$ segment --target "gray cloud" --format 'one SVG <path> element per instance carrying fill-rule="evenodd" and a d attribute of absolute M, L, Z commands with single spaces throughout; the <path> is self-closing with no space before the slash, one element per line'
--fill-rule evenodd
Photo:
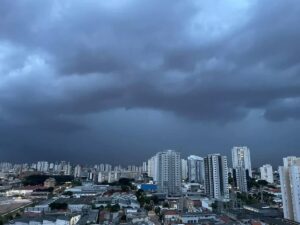
<path fill-rule="evenodd" d="M 283 1 L 242 1 L 238 2 L 224 1 L 137 1 L 131 0 L 119 2 L 77 1 L 29 1 L 23 2 L 6 0 L 1 3 L 0 13 L 0 118 L 7 128 L 20 129 L 27 129 L 29 134 L 41 129 L 47 138 L 58 131 L 65 135 L 75 132 L 92 132 L 85 119 L 93 114 L 122 109 L 137 110 L 155 110 L 168 113 L 177 117 L 203 124 L 208 127 L 223 124 L 243 123 L 252 113 L 259 111 L 264 120 L 276 123 L 280 121 L 299 120 L 300 79 L 299 48 L 300 32 L 297 28 L 300 12 L 300 4 L 295 0 Z M 62 137 L 56 147 L 65 143 Z M 31 139 L 28 145 L 33 146 Z"/>

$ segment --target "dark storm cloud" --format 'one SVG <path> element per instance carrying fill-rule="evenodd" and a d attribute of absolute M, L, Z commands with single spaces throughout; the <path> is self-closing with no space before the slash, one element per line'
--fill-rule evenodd
<path fill-rule="evenodd" d="M 300 5 L 297 0 L 279 1 L 148 1 L 61 1 L 7 1 L 1 1 L 0 15 L 0 118 L 8 128 L 24 129 L 33 134 L 41 130 L 47 136 L 50 131 L 68 134 L 72 131 L 76 132 L 88 129 L 85 119 L 90 115 L 122 108 L 129 109 L 141 109 L 162 111 L 197 122 L 214 122 L 224 124 L 244 120 L 253 112 L 260 111 L 265 120 L 273 122 L 291 120 L 299 120 L 300 76 L 299 49 L 300 31 L 297 27 L 300 17 Z"/>

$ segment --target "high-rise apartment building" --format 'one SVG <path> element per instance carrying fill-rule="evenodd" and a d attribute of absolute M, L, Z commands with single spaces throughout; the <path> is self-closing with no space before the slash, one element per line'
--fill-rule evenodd
<path fill-rule="evenodd" d="M 74 177 L 76 178 L 80 178 L 81 177 L 81 173 L 82 169 L 80 165 L 76 165 L 74 169 Z"/>
<path fill-rule="evenodd" d="M 228 179 L 228 169 L 227 158 L 226 156 L 222 156 L 219 154 L 211 154 L 204 158 L 205 178 L 205 190 L 206 194 L 212 198 L 218 199 L 220 200 L 224 200 L 229 198 Z"/>
<path fill-rule="evenodd" d="M 192 155 L 188 157 L 188 178 L 189 182 L 194 182 L 202 184 L 204 184 L 204 162 L 203 158 L 198 156 Z"/>
<path fill-rule="evenodd" d="M 143 162 L 142 167 L 142 172 L 145 173 L 147 172 L 147 162 Z"/>
<path fill-rule="evenodd" d="M 233 168 L 242 167 L 246 169 L 246 171 L 251 178 L 252 176 L 252 170 L 251 163 L 250 150 L 248 147 L 244 146 L 242 147 L 233 147 L 232 150 L 232 166 Z"/>
<path fill-rule="evenodd" d="M 284 218 L 295 221 L 300 222 L 300 158 L 294 156 L 290 156 L 290 157 L 283 158 L 283 166 L 279 167 L 280 180 L 283 206 Z"/>
<path fill-rule="evenodd" d="M 188 178 L 188 167 L 187 160 L 185 159 L 181 159 L 181 169 L 182 173 L 181 171 L 182 177 L 182 179 L 185 180 Z"/>
<path fill-rule="evenodd" d="M 243 167 L 239 166 L 240 167 L 237 167 L 232 170 L 233 172 L 233 176 L 234 184 L 240 192 L 248 192 L 247 178 L 247 174 L 245 169 Z"/>
<path fill-rule="evenodd" d="M 147 169 L 148 171 L 148 176 L 153 178 L 153 182 L 154 180 L 156 183 L 157 179 L 157 155 L 156 155 L 152 157 L 148 160 L 148 167 L 147 165 L 148 169 Z"/>
<path fill-rule="evenodd" d="M 155 159 L 157 162 L 155 166 L 156 166 L 157 176 L 157 182 L 159 191 L 165 193 L 170 196 L 175 196 L 180 194 L 181 192 L 181 160 L 180 153 L 177 152 L 172 150 L 168 150 L 166 151 L 157 153 L 155 157 Z"/>
<path fill-rule="evenodd" d="M 247 186 L 248 177 L 252 177 L 252 171 L 251 164 L 250 151 L 248 147 L 233 147 L 232 152 L 232 160 L 233 172 L 234 184 L 237 189 L 238 190 L 242 192 L 247 192 L 248 190 L 248 184 Z"/>
<path fill-rule="evenodd" d="M 260 170 L 261 180 L 264 180 L 268 182 L 269 183 L 274 183 L 273 172 L 273 170 L 272 165 L 269 164 L 265 164 L 267 165 L 262 165 L 264 166 L 260 167 Z"/>
<path fill-rule="evenodd" d="M 43 172 L 47 172 L 49 168 L 49 163 L 46 161 L 38 161 L 37 164 L 37 171 Z"/>

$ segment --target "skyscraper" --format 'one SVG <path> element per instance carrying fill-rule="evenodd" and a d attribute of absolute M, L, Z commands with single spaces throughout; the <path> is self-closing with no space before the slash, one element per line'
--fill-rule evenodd
<path fill-rule="evenodd" d="M 74 177 L 76 178 L 80 178 L 81 177 L 81 173 L 82 169 L 80 165 L 76 165 L 74 169 Z"/>
<path fill-rule="evenodd" d="M 237 189 L 238 190 L 242 192 L 247 192 L 248 188 L 247 183 L 248 177 L 252 177 L 252 172 L 251 163 L 250 152 L 249 148 L 245 147 L 233 147 L 232 152 L 232 158 L 233 172 L 234 184 Z"/>
<path fill-rule="evenodd" d="M 188 167 L 187 160 L 185 159 L 181 159 L 181 169 L 182 173 L 181 171 L 182 175 L 182 179 L 185 180 L 188 178 Z"/>
<path fill-rule="evenodd" d="M 181 160 L 180 153 L 177 152 L 172 150 L 168 150 L 166 151 L 157 153 L 155 157 L 157 161 L 156 165 L 157 177 L 157 182 L 159 191 L 165 193 L 170 196 L 180 195 L 181 191 Z"/>
<path fill-rule="evenodd" d="M 204 184 L 204 163 L 203 158 L 198 156 L 192 155 L 188 157 L 188 178 L 189 182 L 194 182 L 202 184 Z"/>
<path fill-rule="evenodd" d="M 252 176 L 252 170 L 251 163 L 250 150 L 249 148 L 244 146 L 245 147 L 233 147 L 232 150 L 232 164 L 233 168 L 242 167 L 246 169 L 246 171 L 251 178 Z"/>
<path fill-rule="evenodd" d="M 264 180 L 268 182 L 268 183 L 272 183 L 274 182 L 273 173 L 273 169 L 271 165 L 269 164 L 265 164 L 267 165 L 262 165 L 264 166 L 260 167 L 261 180 Z"/>
<path fill-rule="evenodd" d="M 248 191 L 247 178 L 246 170 L 242 167 L 240 166 L 233 169 L 233 176 L 234 184 L 240 192 L 246 192 Z"/>
<path fill-rule="evenodd" d="M 142 167 L 142 172 L 145 173 L 147 172 L 147 162 L 143 162 Z"/>
<path fill-rule="evenodd" d="M 294 156 L 290 156 L 290 157 L 283 158 L 284 165 L 279 167 L 280 180 L 281 186 L 282 200 L 283 206 L 284 218 L 295 221 L 300 222 L 300 158 L 298 158 Z"/>
<path fill-rule="evenodd" d="M 147 170 L 148 176 L 149 176 L 153 178 L 153 182 L 154 180 L 156 183 L 157 179 L 157 155 L 156 155 L 152 157 L 148 160 L 148 163 Z"/>
<path fill-rule="evenodd" d="M 229 198 L 228 179 L 228 171 L 227 158 L 226 156 L 222 156 L 219 154 L 211 154 L 204 158 L 205 178 L 205 190 L 206 194 L 212 198 L 223 200 Z"/>

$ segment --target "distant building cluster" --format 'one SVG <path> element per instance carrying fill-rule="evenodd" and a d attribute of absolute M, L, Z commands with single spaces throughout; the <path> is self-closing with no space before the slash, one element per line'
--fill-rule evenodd
<path fill-rule="evenodd" d="M 40 212 L 51 212 L 51 204 L 61 207 L 65 205 L 73 214 L 65 217 L 61 221 L 66 220 L 65 224 L 71 224 L 82 219 L 74 213 L 82 213 L 86 207 L 94 206 L 106 208 L 117 205 L 123 210 L 130 208 L 138 215 L 136 221 L 141 214 L 136 211 L 143 207 L 151 208 L 154 200 L 159 201 L 169 207 L 178 209 L 181 213 L 165 210 L 164 218 L 165 222 L 184 221 L 190 222 L 205 221 L 222 221 L 215 215 L 210 214 L 206 217 L 195 214 L 188 214 L 205 210 L 212 211 L 216 208 L 225 212 L 224 203 L 236 217 L 245 217 L 245 214 L 240 214 L 243 210 L 258 214 L 262 213 L 270 219 L 283 217 L 287 221 L 295 221 L 300 223 L 300 158 L 293 156 L 283 158 L 283 166 L 279 167 L 277 172 L 270 164 L 265 164 L 256 169 L 252 168 L 250 149 L 246 146 L 236 146 L 231 149 L 231 162 L 229 162 L 227 156 L 216 153 L 204 156 L 192 155 L 185 158 L 178 151 L 170 150 L 161 151 L 139 165 L 130 165 L 125 167 L 103 163 L 91 166 L 79 164 L 73 164 L 67 161 L 55 162 L 39 161 L 35 163 L 14 164 L 7 162 L 0 162 L 0 190 L 5 199 L 0 200 L 13 208 L 4 208 L 3 215 L 10 210 L 14 210 L 18 207 L 26 207 L 25 212 L 35 213 Z M 23 178 L 31 175 L 41 175 L 46 177 L 40 185 L 26 186 L 22 185 Z M 51 218 L 42 220 L 34 221 L 16 220 L 14 224 L 29 224 L 33 222 L 37 224 L 60 224 L 58 217 Z M 144 192 L 138 193 L 132 192 L 133 185 L 128 187 L 128 183 L 119 183 L 122 178 L 127 182 L 134 182 L 136 189 Z M 66 182 L 62 187 L 60 177 L 72 177 L 73 184 Z M 47 200 L 45 204 L 39 204 L 29 207 L 37 198 Z M 148 197 L 142 193 L 145 192 L 154 199 L 143 204 L 142 200 Z M 142 213 L 143 221 L 151 224 L 150 217 Z M 48 200 L 50 195 L 49 191 L 56 193 L 57 199 Z M 14 199 L 20 196 L 25 199 Z M 105 217 L 111 214 L 100 214 Z M 86 185 L 79 185 L 82 181 Z M 89 211 L 94 215 L 96 211 Z M 64 195 L 57 194 L 63 191 Z M 128 210 L 129 215 L 134 217 Z"/>

